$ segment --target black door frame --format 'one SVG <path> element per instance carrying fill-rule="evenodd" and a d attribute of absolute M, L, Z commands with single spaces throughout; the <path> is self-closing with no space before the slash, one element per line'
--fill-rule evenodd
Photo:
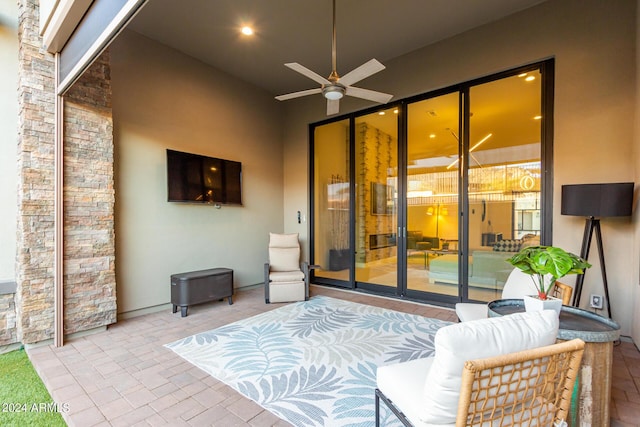
<path fill-rule="evenodd" d="M 396 241 L 397 249 L 397 265 L 398 279 L 396 288 L 364 282 L 355 282 L 355 250 L 356 246 L 355 213 L 356 202 L 355 175 L 355 118 L 379 111 L 381 106 L 372 107 L 367 109 L 309 124 L 309 176 L 310 212 L 315 212 L 314 169 L 314 129 L 319 126 L 347 119 L 349 120 L 350 184 L 350 211 L 349 215 L 350 273 L 348 282 L 320 277 L 312 277 L 315 283 L 322 284 L 431 303 L 444 306 L 451 306 L 457 302 L 468 300 L 468 268 L 467 257 L 469 236 L 468 211 L 469 207 L 468 194 L 468 165 L 464 163 L 469 151 L 469 90 L 474 86 L 487 83 L 530 71 L 538 70 L 542 77 L 541 92 L 541 108 L 543 119 L 541 123 L 541 168 L 542 172 L 541 197 L 541 244 L 552 245 L 553 189 L 553 108 L 555 69 L 554 57 L 544 60 L 400 100 L 384 106 L 386 108 L 398 107 L 398 196 Z M 458 215 L 459 233 L 459 286 L 458 296 L 454 296 L 411 290 L 407 289 L 406 262 L 406 235 L 407 213 L 406 187 L 407 175 L 406 171 L 407 155 L 407 106 L 412 103 L 454 92 L 459 92 L 459 136 L 459 159 L 461 167 L 459 169 L 458 191 L 460 199 Z M 314 242 L 315 218 L 311 214 L 309 223 L 310 249 L 310 260 L 314 264 L 315 254 Z"/>

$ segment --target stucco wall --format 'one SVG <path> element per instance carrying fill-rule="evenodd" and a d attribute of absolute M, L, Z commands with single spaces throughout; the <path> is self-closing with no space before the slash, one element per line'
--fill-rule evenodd
<path fill-rule="evenodd" d="M 170 302 L 170 274 L 216 267 L 233 268 L 236 288 L 260 283 L 267 254 L 268 232 L 282 232 L 283 198 L 283 155 L 281 141 L 281 108 L 270 95 L 174 50 L 130 31 L 126 31 L 111 45 L 116 179 L 116 239 L 118 312 L 130 314 Z M 166 148 L 242 162 L 243 206 L 223 206 L 220 210 L 211 206 L 167 202 Z M 306 161 L 293 167 L 305 170 Z"/>
<path fill-rule="evenodd" d="M 635 55 L 636 0 L 605 2 L 598 0 L 551 0 L 506 18 L 386 62 L 387 69 L 367 79 L 366 87 L 394 94 L 396 99 L 429 91 L 550 57 L 556 57 L 556 76 L 555 95 L 553 244 L 580 253 L 584 218 L 560 216 L 560 192 L 562 184 L 602 182 L 635 181 L 635 163 L 633 159 L 636 74 Z M 623 334 L 629 335 L 634 314 L 633 287 L 637 285 L 638 262 L 633 238 L 635 225 L 630 218 L 604 219 L 602 224 L 612 308 L 615 320 L 621 324 Z M 299 169 L 292 170 L 291 164 L 304 164 L 308 151 L 307 123 L 325 119 L 324 102 L 318 96 L 286 102 L 285 143 L 285 213 L 306 202 L 308 194 L 305 173 Z M 603 293 L 595 243 L 591 251 L 594 267 L 586 276 L 581 305 L 587 306 L 589 293 Z M 347 98 L 341 105 L 341 112 L 353 111 L 367 104 Z M 285 216 L 285 228 L 291 231 L 300 229 Z"/>

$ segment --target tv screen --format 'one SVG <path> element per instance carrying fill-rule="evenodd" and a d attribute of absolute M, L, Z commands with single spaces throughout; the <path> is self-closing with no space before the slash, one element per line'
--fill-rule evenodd
<path fill-rule="evenodd" d="M 241 188 L 241 163 L 239 162 L 204 156 L 167 149 L 168 202 L 185 202 L 215 204 L 229 204 L 242 205 Z"/>

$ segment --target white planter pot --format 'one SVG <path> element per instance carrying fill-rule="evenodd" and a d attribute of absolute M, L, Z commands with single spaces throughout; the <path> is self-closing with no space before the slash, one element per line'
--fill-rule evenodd
<path fill-rule="evenodd" d="M 559 315 L 562 305 L 562 300 L 554 297 L 548 296 L 546 300 L 542 300 L 536 295 L 525 295 L 523 299 L 526 311 L 533 311 L 552 310 L 556 311 Z"/>

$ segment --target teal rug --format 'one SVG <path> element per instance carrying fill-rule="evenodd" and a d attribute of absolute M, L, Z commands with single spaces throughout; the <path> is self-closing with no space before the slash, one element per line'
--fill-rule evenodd
<path fill-rule="evenodd" d="M 374 392 L 377 366 L 431 356 L 434 348 L 433 339 L 436 331 L 447 322 L 317 295 L 306 302 L 293 303 L 265 313 L 212 330 L 194 335 L 166 345 L 180 356 L 281 418 L 296 426 L 366 427 L 375 425 Z M 381 405 L 384 426 L 401 425 L 385 406 Z"/>

